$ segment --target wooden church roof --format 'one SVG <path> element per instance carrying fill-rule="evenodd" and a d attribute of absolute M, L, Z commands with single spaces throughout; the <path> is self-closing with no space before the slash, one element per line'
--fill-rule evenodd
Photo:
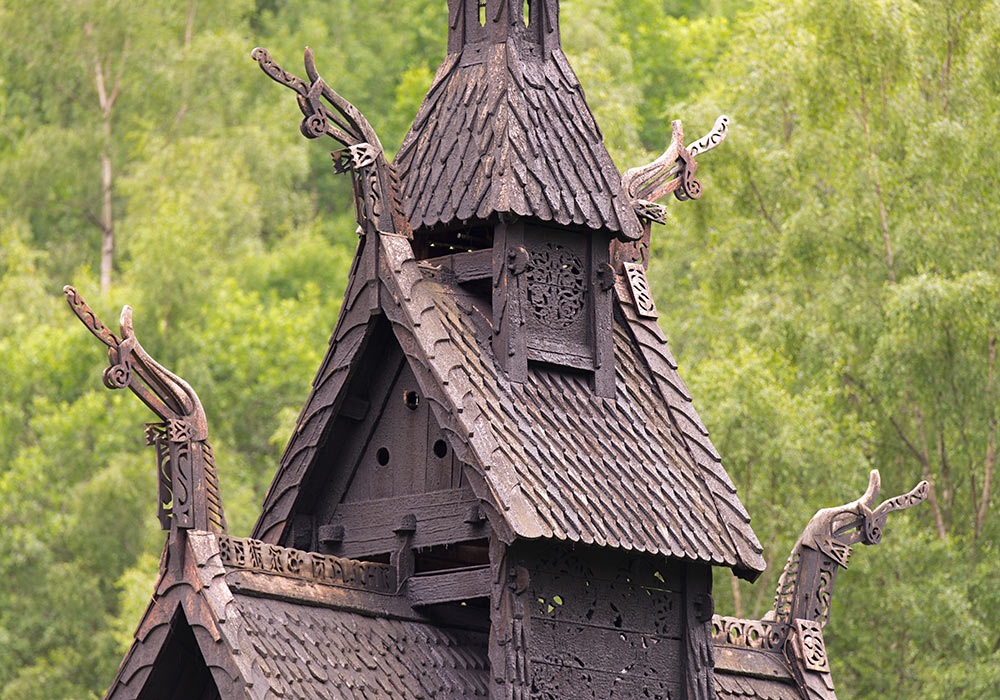
<path fill-rule="evenodd" d="M 597 398 L 584 377 L 533 367 L 525 384 L 511 383 L 500 369 L 489 345 L 489 301 L 461 288 L 441 265 L 417 262 L 409 241 L 399 236 L 379 236 L 378 266 L 366 240 L 358 250 L 340 318 L 328 352 L 263 505 L 253 536 L 269 542 L 283 542 L 301 488 L 326 443 L 338 440 L 330 429 L 346 395 L 345 387 L 379 312 L 385 314 L 456 454 L 471 468 L 470 483 L 511 537 L 551 538 L 616 547 L 732 567 L 739 575 L 753 579 L 765 568 L 760 547 L 746 513 L 693 406 L 664 339 L 654 320 L 639 318 L 624 280 L 619 278 L 615 316 L 616 398 Z"/>
<path fill-rule="evenodd" d="M 152 599 L 136 630 L 133 641 L 105 697 L 110 700 L 144 697 L 140 691 L 151 686 L 166 697 L 187 697 L 205 700 L 244 698 L 250 700 L 373 700 L 381 698 L 459 700 L 489 697 L 488 631 L 453 625 L 429 617 L 386 593 L 395 585 L 392 567 L 299 551 L 211 532 L 190 531 L 183 546 L 183 566 L 164 564 Z M 763 638 L 733 637 L 734 624 L 743 632 L 750 626 L 761 627 L 761 622 L 714 616 L 715 696 L 720 700 L 799 700 L 809 697 L 796 683 L 794 669 L 780 649 L 769 648 Z M 321 567 L 327 575 L 319 582 L 313 573 Z M 298 561 L 297 573 L 292 573 L 292 561 Z"/>
<path fill-rule="evenodd" d="M 290 557 L 314 556 L 328 565 L 350 568 L 379 566 L 288 550 L 208 532 L 191 531 L 184 546 L 184 572 L 169 567 L 162 569 L 155 594 L 136 631 L 134 641 L 108 691 L 107 700 L 133 699 L 151 685 L 164 697 L 186 697 L 197 699 L 373 700 L 379 698 L 458 700 L 488 697 L 487 631 L 451 627 L 423 616 L 408 606 L 396 604 L 379 586 L 351 580 L 325 584 L 273 569 L 287 566 Z M 248 550 L 256 547 L 258 562 L 252 564 Z M 206 666 L 211 677 L 194 673 Z M 236 562 L 237 553 L 248 555 L 246 560 Z"/>
<path fill-rule="evenodd" d="M 494 214 L 509 213 L 557 223 L 607 230 L 624 239 L 635 240 L 643 231 L 623 188 L 620 174 L 605 147 L 601 131 L 586 102 L 581 85 L 557 43 L 558 27 L 554 28 L 555 45 L 541 47 L 512 35 L 500 41 L 453 42 L 393 162 L 402 181 L 403 205 L 414 229 L 474 219 L 485 220 Z M 507 11 L 507 3 L 501 3 L 499 12 Z M 545 3 L 544 12 L 550 12 L 551 3 Z M 538 22 L 552 21 L 539 15 Z"/>
<path fill-rule="evenodd" d="M 361 113 L 322 80 L 307 49 L 307 82 L 280 68 L 262 48 L 252 54 L 268 76 L 295 91 L 306 137 L 330 136 L 345 147 L 333 154 L 337 171 L 351 171 L 360 238 L 336 328 L 249 539 L 227 535 L 205 413 L 192 387 L 151 358 L 134 336 L 130 308 L 123 309 L 119 336 L 106 327 L 70 286 L 65 293 L 76 316 L 109 348 L 108 388 L 130 388 L 163 422 L 147 424 L 147 439 L 157 452 L 160 526 L 169 531 L 154 594 L 106 698 L 235 699 L 485 698 L 516 667 L 520 691 L 546 694 L 544 675 L 527 674 L 525 664 L 559 666 L 591 694 L 649 692 L 649 682 L 699 700 L 836 700 L 823 639 L 834 574 L 846 565 L 852 544 L 879 542 L 888 513 L 915 505 L 927 496 L 927 483 L 877 506 L 878 472 L 862 499 L 817 513 L 797 542 L 781 577 L 774 609 L 760 621 L 713 616 L 707 565 L 719 565 L 753 581 L 765 568 L 760 544 L 685 386 L 656 319 L 642 263 L 649 247 L 635 210 L 649 220 L 661 207 L 641 196 L 674 192 L 679 199 L 699 197 L 692 152 L 675 122 L 674 139 L 661 159 L 625 174 L 630 200 L 558 43 L 557 1 L 451 0 L 449 52 L 394 166 L 387 162 L 374 130 Z M 368 410 L 348 392 L 386 342 L 397 344 L 473 495 L 465 523 L 489 521 L 488 560 L 420 570 L 412 558 L 415 514 L 406 514 L 391 538 L 403 549 L 341 557 L 315 551 L 314 536 L 335 526 L 313 521 L 310 498 L 318 481 L 329 481 L 349 423 Z M 586 333 L 611 341 L 587 368 L 537 357 L 516 375 L 496 357 L 494 301 L 501 277 L 529 256 L 524 248 L 499 247 L 418 260 L 413 230 L 472 219 L 519 225 L 512 216 L 524 217 L 544 235 L 577 235 L 583 227 L 595 232 L 584 239 L 597 250 L 585 284 L 606 303 Z M 606 639 L 622 640 L 611 667 L 589 671 L 581 659 L 525 656 L 525 599 L 546 604 L 530 586 L 531 576 L 562 587 L 568 580 L 617 614 L 605 627 L 553 595 L 555 605 L 575 613 L 538 624 L 536 640 L 560 628 L 601 630 L 577 640 L 604 657 Z M 578 562 L 556 575 L 525 568 L 558 551 L 576 556 L 585 549 L 615 572 L 608 582 Z M 669 567 L 679 578 L 643 585 L 631 565 L 661 561 L 663 556 L 701 565 Z M 589 547 L 515 544 L 517 540 L 561 540 Z M 625 616 L 606 595 L 610 591 L 634 604 Z M 660 616 L 678 628 L 639 625 L 636 620 Z M 724 128 L 694 145 L 704 151 L 724 136 Z M 302 549 L 295 548 L 299 514 L 307 524 Z M 517 653 L 491 670 L 498 647 Z M 685 675 L 650 679 L 666 664 Z M 604 547 L 652 555 L 611 557 Z M 377 499 L 350 504 L 374 510 Z"/>

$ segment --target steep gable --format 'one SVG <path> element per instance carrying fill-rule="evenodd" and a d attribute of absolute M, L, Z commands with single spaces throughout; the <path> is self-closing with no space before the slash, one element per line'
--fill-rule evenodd
<path fill-rule="evenodd" d="M 616 390 L 614 400 L 594 396 L 585 377 L 534 365 L 525 384 L 510 383 L 499 368 L 487 341 L 490 333 L 489 301 L 448 280 L 448 272 L 415 260 L 409 241 L 401 237 L 381 235 L 378 269 L 380 305 L 451 450 L 467 465 L 464 474 L 497 530 L 507 537 L 550 538 L 591 543 L 732 567 L 741 575 L 752 578 L 764 567 L 759 545 L 740 507 L 719 463 L 698 464 L 672 410 L 660 410 L 655 400 L 670 372 L 660 367 L 663 380 L 656 377 L 621 303 L 615 324 Z M 287 521 L 305 475 L 316 464 L 298 462 L 305 449 L 315 456 L 318 443 L 309 442 L 324 431 L 319 425 L 296 430 L 274 482 L 254 534 L 271 542 L 287 541 Z M 343 396 L 315 388 L 303 416 L 309 425 L 317 414 L 331 415 Z M 315 386 L 328 387 L 342 364 L 330 359 L 340 352 L 334 341 Z M 681 404 L 675 410 L 692 412 Z"/>

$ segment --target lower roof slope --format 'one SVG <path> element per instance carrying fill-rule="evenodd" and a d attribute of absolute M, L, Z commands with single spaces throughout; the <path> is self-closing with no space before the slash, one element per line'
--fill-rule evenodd
<path fill-rule="evenodd" d="M 450 377 L 462 374 L 472 393 L 465 402 L 473 402 L 482 410 L 480 421 L 490 433 L 482 439 L 492 445 L 491 466 L 485 477 L 496 487 L 505 511 L 516 513 L 518 534 L 592 543 L 732 566 L 740 564 L 735 546 L 698 466 L 694 463 L 668 413 L 651 398 L 657 396 L 657 386 L 621 320 L 615 324 L 616 397 L 612 400 L 594 396 L 587 375 L 531 366 L 525 384 L 510 383 L 497 368 L 489 349 L 489 307 L 453 286 L 434 282 L 423 286 L 445 330 L 452 350 L 445 359 L 439 343 L 435 360 Z"/>
<path fill-rule="evenodd" d="M 370 617 L 351 612 L 247 595 L 235 595 L 234 601 L 242 616 L 245 633 L 253 650 L 254 661 L 274 695 L 282 698 L 365 700 L 384 698 L 460 699 L 488 697 L 486 634 L 435 626 L 417 621 Z"/>
<path fill-rule="evenodd" d="M 222 561 L 219 536 L 213 533 L 189 531 L 182 571 L 177 571 L 178 562 L 168 563 L 128 652 L 105 700 L 133 699 L 139 696 L 178 623 L 189 625 L 222 700 L 245 698 L 249 700 L 380 700 L 384 698 L 454 700 L 488 697 L 487 632 L 438 625 L 403 609 L 388 615 L 375 595 L 332 586 L 303 585 L 289 588 L 285 576 L 234 569 Z M 349 606 L 319 602 L 316 590 Z"/>

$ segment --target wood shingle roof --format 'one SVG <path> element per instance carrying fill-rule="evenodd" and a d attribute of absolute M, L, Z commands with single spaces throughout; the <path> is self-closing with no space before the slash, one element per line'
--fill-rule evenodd
<path fill-rule="evenodd" d="M 449 282 L 446 274 L 415 260 L 410 243 L 402 237 L 382 235 L 379 240 L 378 289 L 362 276 L 374 267 L 360 255 L 330 349 L 265 502 L 254 536 L 271 542 L 282 541 L 301 486 L 322 445 L 335 438 L 328 430 L 357 354 L 371 328 L 376 297 L 452 445 L 465 463 L 476 495 L 492 508 L 495 522 L 512 537 L 561 539 L 647 552 L 730 567 L 743 577 L 754 578 L 764 567 L 760 545 L 681 382 L 663 339 L 629 312 L 629 298 L 620 290 L 615 322 L 616 398 L 596 398 L 585 376 L 534 367 L 523 385 L 509 382 L 489 347 L 489 302 Z"/>
<path fill-rule="evenodd" d="M 414 229 L 474 219 L 484 220 L 500 212 L 568 225 L 607 230 L 625 240 L 640 238 L 641 226 L 622 187 L 620 174 L 604 145 L 602 133 L 588 107 L 579 82 L 560 48 L 539 55 L 526 55 L 518 42 L 510 41 L 467 49 L 447 55 L 394 161 L 402 183 L 404 207 Z"/>

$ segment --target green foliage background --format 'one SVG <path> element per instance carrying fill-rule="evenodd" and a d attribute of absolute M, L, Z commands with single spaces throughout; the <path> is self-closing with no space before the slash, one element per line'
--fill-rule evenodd
<path fill-rule="evenodd" d="M 860 496 L 870 467 L 881 468 L 885 493 L 899 493 L 926 477 L 934 483 L 934 501 L 892 520 L 883 546 L 860 552 L 838 583 L 828 637 L 841 699 L 990 697 L 1000 682 L 1000 530 L 994 504 L 997 419 L 996 343 L 1000 317 L 999 167 L 995 135 L 1000 132 L 1000 3 L 961 0 L 563 0 L 563 41 L 621 169 L 662 150 L 673 118 L 683 118 L 690 138 L 707 130 L 720 112 L 732 116 L 732 133 L 724 146 L 701 160 L 702 201 L 669 205 L 669 224 L 654 231 L 652 279 L 664 329 L 764 544 L 771 568 L 753 587 L 716 573 L 717 611 L 758 616 L 768 609 L 777 575 L 798 532 L 817 508 Z M 195 386 L 207 407 L 232 531 L 247 535 L 336 318 L 355 239 L 348 184 L 332 175 L 325 150 L 300 138 L 293 99 L 261 74 L 248 57 L 253 45 L 266 45 L 281 63 L 295 68 L 305 44 L 316 48 L 322 74 L 369 116 L 390 152 L 397 148 L 445 50 L 445 1 L 239 0 L 228 2 L 7 0 L 0 14 L 0 502 L 0 700 L 100 697 L 113 675 L 149 594 L 162 538 L 155 521 L 153 456 L 143 445 L 144 409 L 132 397 L 102 389 L 102 350 L 65 308 L 60 287 L 74 282 L 107 321 L 130 302 L 145 347 Z M 112 160 L 116 247 L 112 289 L 98 293 L 102 152 Z M 95 62 L 122 81 L 106 120 L 95 87 Z"/>

